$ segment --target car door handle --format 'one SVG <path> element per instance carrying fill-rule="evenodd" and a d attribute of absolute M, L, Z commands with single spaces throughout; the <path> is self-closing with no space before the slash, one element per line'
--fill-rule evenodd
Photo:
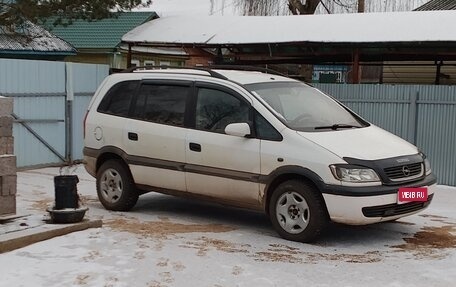
<path fill-rule="evenodd" d="M 201 145 L 196 143 L 189 143 L 189 146 L 190 150 L 197 152 L 201 152 Z"/>
<path fill-rule="evenodd" d="M 134 141 L 138 141 L 138 135 L 137 133 L 129 132 L 128 133 L 128 139 Z"/>

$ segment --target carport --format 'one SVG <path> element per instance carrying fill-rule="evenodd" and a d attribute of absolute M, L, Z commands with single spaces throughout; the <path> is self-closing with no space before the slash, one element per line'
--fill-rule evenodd
<path fill-rule="evenodd" d="M 384 61 L 395 62 L 387 65 L 402 65 L 400 61 L 430 61 L 429 65 L 436 65 L 436 85 L 440 78 L 440 68 L 448 61 L 456 61 L 456 30 L 452 29 L 456 24 L 456 11 L 421 11 L 415 12 L 314 15 L 288 16 L 211 16 L 203 17 L 181 16 L 159 18 L 146 23 L 125 34 L 121 40 L 129 46 L 129 59 L 131 59 L 132 47 L 142 46 L 153 47 L 170 47 L 208 49 L 215 51 L 217 64 L 255 65 L 260 64 L 339 64 L 352 65 L 353 70 L 351 82 L 359 83 L 359 65 L 383 65 Z"/>

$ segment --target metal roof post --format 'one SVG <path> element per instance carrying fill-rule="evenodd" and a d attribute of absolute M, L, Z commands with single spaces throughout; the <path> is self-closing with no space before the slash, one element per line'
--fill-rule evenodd
<path fill-rule="evenodd" d="M 222 47 L 220 46 L 218 46 L 217 49 L 217 54 L 215 59 L 215 63 L 216 65 L 220 65 L 224 63 L 223 55 L 222 51 Z"/>
<path fill-rule="evenodd" d="M 132 44 L 130 43 L 128 43 L 128 47 L 127 60 L 127 68 L 131 68 L 132 66 L 132 62 L 131 64 L 132 58 Z"/>
<path fill-rule="evenodd" d="M 355 48 L 353 52 L 352 72 L 352 76 L 351 83 L 355 84 L 359 84 L 360 82 L 360 74 L 359 55 L 359 48 Z"/>
<path fill-rule="evenodd" d="M 436 65 L 436 72 L 435 81 L 435 85 L 440 85 L 441 72 L 441 68 L 443 64 L 443 62 L 441 61 L 435 61 Z"/>
<path fill-rule="evenodd" d="M 65 154 L 65 158 L 68 164 L 71 164 L 72 160 L 73 138 L 73 111 L 74 89 L 73 64 L 74 63 L 69 62 L 65 62 L 65 72 L 66 84 L 65 88 L 66 92 L 65 111 L 65 143 L 66 141 L 65 147 L 66 151 Z"/>
<path fill-rule="evenodd" d="M 409 138 L 414 145 L 418 144 L 417 143 L 418 120 L 418 107 L 419 93 L 419 89 L 415 90 L 417 91 L 412 91 L 410 92 L 409 103 L 409 117 L 408 122 Z"/>

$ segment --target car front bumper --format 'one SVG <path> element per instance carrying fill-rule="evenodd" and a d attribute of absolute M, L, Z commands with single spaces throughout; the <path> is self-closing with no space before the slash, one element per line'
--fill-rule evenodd
<path fill-rule="evenodd" d="M 335 222 L 353 225 L 362 225 L 385 221 L 393 220 L 416 213 L 428 207 L 433 198 L 436 187 L 436 177 L 432 174 L 419 181 L 397 186 L 345 187 L 347 186 L 333 186 L 327 185 L 323 191 L 323 195 L 331 220 Z M 398 204 L 398 189 L 401 187 L 428 187 L 428 197 L 426 202 L 411 202 L 403 204 Z"/>

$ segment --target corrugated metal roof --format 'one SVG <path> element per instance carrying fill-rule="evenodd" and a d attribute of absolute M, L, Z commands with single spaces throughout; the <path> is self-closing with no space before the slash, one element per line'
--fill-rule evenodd
<path fill-rule="evenodd" d="M 112 18 L 108 18 L 95 21 L 75 20 L 71 25 L 65 26 L 59 25 L 53 26 L 54 19 L 49 19 L 46 23 L 51 32 L 65 40 L 78 49 L 84 48 L 87 49 L 114 49 L 121 41 L 121 37 L 126 33 L 132 29 L 154 18 L 158 17 L 155 12 L 122 12 L 115 14 Z"/>
<path fill-rule="evenodd" d="M 456 0 L 432 0 L 415 9 L 415 11 L 421 11 L 440 10 L 456 10 Z"/>
<path fill-rule="evenodd" d="M 76 49 L 70 44 L 47 31 L 43 28 L 30 22 L 26 22 L 21 31 L 16 33 L 0 32 L 0 53 L 20 53 L 25 52 L 33 54 L 33 53 L 48 54 L 72 55 L 76 54 Z"/>

